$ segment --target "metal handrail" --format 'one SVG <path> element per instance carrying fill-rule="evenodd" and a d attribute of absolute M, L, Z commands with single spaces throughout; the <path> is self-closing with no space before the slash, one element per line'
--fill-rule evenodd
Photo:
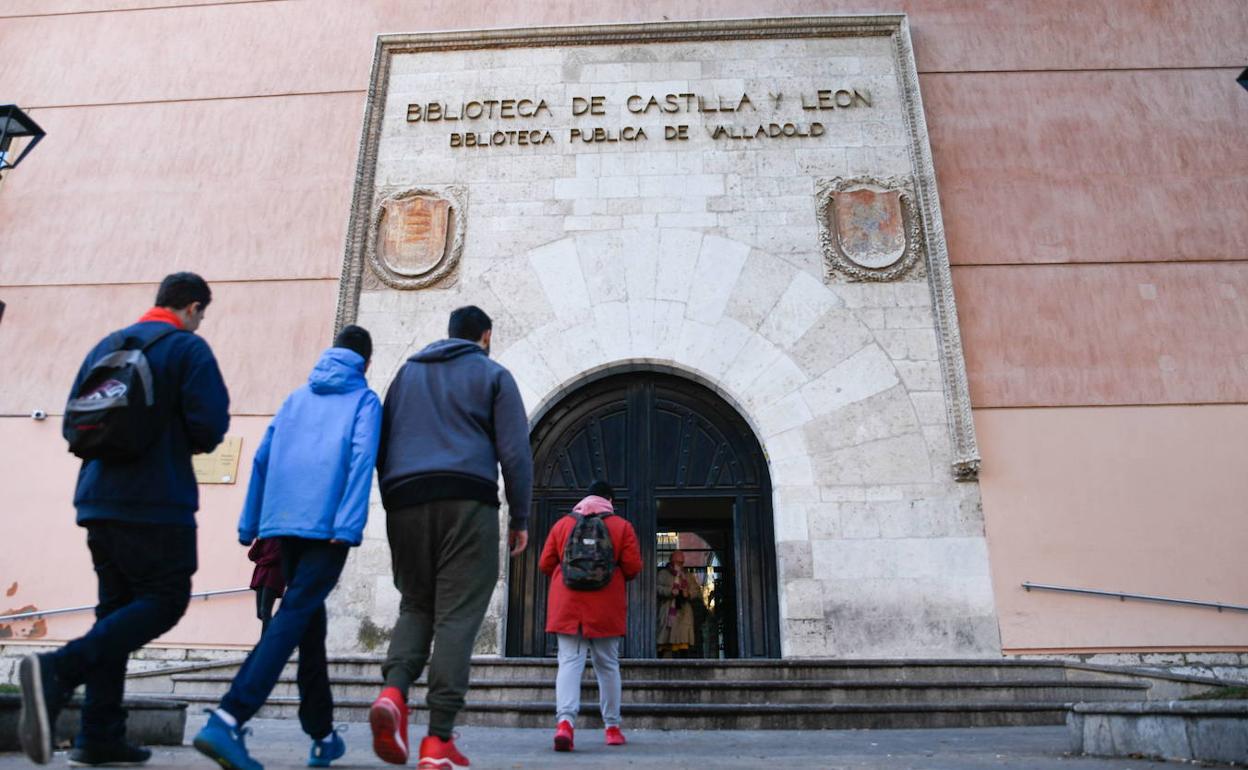
<path fill-rule="evenodd" d="M 72 613 L 95 609 L 95 604 L 47 610 L 39 610 L 7 615 L 0 615 L 0 622 L 5 622 Z M 243 588 L 226 589 L 194 593 L 190 594 L 190 599 L 207 599 L 219 596 L 248 592 L 253 589 Z"/>
<path fill-rule="evenodd" d="M 1124 592 L 1119 592 L 1041 584 L 1026 581 L 1021 584 L 1023 588 L 1029 591 L 1033 589 L 1082 594 L 1117 598 L 1123 601 L 1130 599 L 1163 603 L 1211 608 L 1215 608 L 1220 612 L 1227 610 L 1242 612 L 1248 612 L 1248 606 L 1224 603 L 1172 598 Z"/>

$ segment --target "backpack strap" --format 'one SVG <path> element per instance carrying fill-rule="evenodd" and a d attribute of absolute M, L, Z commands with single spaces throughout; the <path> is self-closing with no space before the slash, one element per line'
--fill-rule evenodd
<path fill-rule="evenodd" d="M 146 405 L 150 408 L 154 403 L 153 380 L 151 372 L 143 353 L 156 342 L 173 333 L 185 331 L 171 325 L 166 329 L 162 329 L 137 348 L 129 345 L 136 337 L 123 337 L 120 346 L 101 357 L 92 365 L 92 369 L 118 367 L 126 365 L 133 365 L 143 385 Z"/>

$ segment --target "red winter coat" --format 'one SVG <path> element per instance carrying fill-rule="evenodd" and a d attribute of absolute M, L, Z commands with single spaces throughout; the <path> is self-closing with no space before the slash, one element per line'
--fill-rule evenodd
<path fill-rule="evenodd" d="M 551 578 L 548 600 L 546 631 L 550 633 L 573 635 L 580 633 L 587 638 L 617 637 L 625 635 L 627 604 L 625 581 L 633 579 L 642 568 L 639 545 L 634 527 L 621 516 L 611 515 L 604 519 L 613 544 L 617 565 L 608 584 L 597 591 L 579 591 L 568 588 L 563 582 L 560 567 L 566 541 L 576 522 L 576 516 L 568 515 L 557 522 L 545 542 L 539 563 L 540 569 Z M 611 502 L 602 497 L 590 496 L 583 499 L 573 510 L 578 513 L 605 513 L 613 510 Z"/>

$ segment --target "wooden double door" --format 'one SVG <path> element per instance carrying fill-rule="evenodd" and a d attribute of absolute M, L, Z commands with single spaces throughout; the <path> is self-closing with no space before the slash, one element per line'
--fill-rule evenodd
<path fill-rule="evenodd" d="M 743 418 L 712 390 L 676 375 L 654 372 L 631 372 L 602 378 L 571 393 L 544 415 L 531 434 L 535 460 L 534 506 L 530 528 L 530 547 L 521 558 L 510 561 L 506 653 L 516 657 L 541 657 L 555 654 L 554 637 L 544 633 L 549 579 L 536 568 L 542 545 L 553 524 L 572 509 L 595 478 L 607 480 L 616 490 L 615 510 L 633 524 L 641 544 L 643 573 L 629 584 L 629 611 L 623 655 L 636 658 L 655 658 L 658 604 L 656 578 L 665 542 L 680 533 L 702 533 L 718 564 L 719 594 L 718 646 L 709 641 L 699 649 L 684 653 L 693 657 L 779 657 L 778 603 L 770 480 L 761 446 Z"/>

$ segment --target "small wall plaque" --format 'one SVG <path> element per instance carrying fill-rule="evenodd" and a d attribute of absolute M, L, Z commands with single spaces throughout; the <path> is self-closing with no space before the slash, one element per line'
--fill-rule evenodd
<path fill-rule="evenodd" d="M 898 279 L 913 267 L 921 251 L 918 220 L 916 216 L 912 193 L 906 180 L 898 178 L 879 179 L 870 177 L 857 177 L 850 179 L 838 178 L 820 181 L 817 186 L 818 221 L 827 274 L 840 273 L 855 281 L 886 281 Z"/>
<path fill-rule="evenodd" d="M 242 441 L 241 437 L 226 437 L 212 453 L 193 455 L 192 462 L 197 484 L 236 484 Z"/>
<path fill-rule="evenodd" d="M 462 251 L 464 232 L 464 192 L 458 187 L 414 188 L 384 198 L 379 202 L 372 226 L 369 251 L 369 261 L 376 275 L 388 286 L 399 289 L 419 289 L 435 285 L 453 275 Z"/>

